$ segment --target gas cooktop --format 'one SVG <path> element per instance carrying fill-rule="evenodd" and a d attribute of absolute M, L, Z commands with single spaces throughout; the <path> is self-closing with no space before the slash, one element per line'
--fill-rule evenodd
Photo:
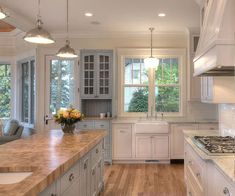
<path fill-rule="evenodd" d="M 229 136 L 224 137 L 220 136 L 194 136 L 194 141 L 197 146 L 209 155 L 217 155 L 215 156 L 222 155 L 232 155 L 234 152 L 235 154 L 235 140 L 233 137 Z"/>

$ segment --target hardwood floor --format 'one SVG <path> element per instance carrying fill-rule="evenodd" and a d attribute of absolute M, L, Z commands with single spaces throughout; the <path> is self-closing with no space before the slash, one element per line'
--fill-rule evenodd
<path fill-rule="evenodd" d="M 183 164 L 122 164 L 114 164 L 110 166 L 105 166 L 105 187 L 103 193 L 99 194 L 102 196 L 186 196 L 186 187 L 184 181 L 184 169 Z"/>

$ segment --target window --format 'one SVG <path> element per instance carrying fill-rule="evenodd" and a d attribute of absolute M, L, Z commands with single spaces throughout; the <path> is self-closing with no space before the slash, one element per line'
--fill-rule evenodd
<path fill-rule="evenodd" d="M 185 99 L 186 94 L 182 93 L 182 89 L 186 89 L 185 85 L 182 86 L 183 74 L 185 70 L 182 67 L 182 63 L 184 59 L 185 51 L 180 49 L 171 49 L 161 50 L 164 55 L 158 55 L 159 61 L 159 65 L 158 69 L 146 69 L 144 63 L 144 59 L 148 55 L 142 50 L 137 50 L 129 49 L 130 50 L 134 50 L 130 52 L 126 49 L 120 49 L 119 56 L 119 62 L 121 62 L 120 73 L 124 73 L 120 76 L 121 86 L 119 93 L 119 115 L 137 116 L 146 113 L 153 115 L 155 110 L 155 113 L 164 113 L 169 116 L 179 116 L 183 115 L 183 103 Z M 137 51 L 137 54 L 133 53 Z"/>
<path fill-rule="evenodd" d="M 21 121 L 28 124 L 34 124 L 35 118 L 35 60 L 29 60 L 21 62 L 21 67 L 22 77 L 21 82 L 22 80 L 21 89 Z"/>
<path fill-rule="evenodd" d="M 143 59 L 139 58 L 126 58 L 125 61 L 125 83 L 124 92 L 125 90 L 124 97 L 124 111 L 127 112 L 147 112 L 148 110 L 148 84 L 149 86 L 148 77 L 148 71 L 145 67 L 144 64 Z"/>
<path fill-rule="evenodd" d="M 0 64 L 0 118 L 10 118 L 11 114 L 11 68 L 9 64 Z"/>
<path fill-rule="evenodd" d="M 52 59 L 50 65 L 50 113 L 55 114 L 58 109 L 63 108 L 67 108 L 71 104 L 75 105 L 75 96 L 74 69 L 74 60 L 64 60 Z"/>

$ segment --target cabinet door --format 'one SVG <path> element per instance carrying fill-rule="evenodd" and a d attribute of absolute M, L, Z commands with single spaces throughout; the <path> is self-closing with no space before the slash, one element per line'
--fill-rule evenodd
<path fill-rule="evenodd" d="M 111 165 L 112 159 L 112 152 L 111 154 L 112 150 L 111 139 L 110 122 L 108 121 L 102 121 L 99 120 L 95 121 L 95 129 L 104 129 L 106 130 L 108 134 L 107 135 L 104 139 L 104 158 L 105 162 L 109 162 Z"/>
<path fill-rule="evenodd" d="M 108 52 L 104 53 L 99 53 L 97 54 L 98 68 L 98 81 L 97 94 L 98 98 L 102 98 L 111 99 L 112 97 L 112 92 L 111 88 L 112 84 L 112 52 Z"/>
<path fill-rule="evenodd" d="M 171 159 L 184 159 L 184 137 L 183 130 L 195 130 L 197 129 L 197 125 L 195 124 L 174 124 L 172 125 L 171 126 L 171 135 L 170 133 L 171 141 Z"/>
<path fill-rule="evenodd" d="M 93 53 L 82 52 L 81 55 L 81 63 L 82 61 L 81 70 L 82 79 L 81 82 L 81 98 L 94 98 L 96 94 L 96 85 L 95 87 L 96 82 L 95 62 L 95 54 Z"/>
<path fill-rule="evenodd" d="M 73 182 L 73 184 L 69 187 L 68 188 L 66 191 L 61 194 L 61 196 L 78 196 L 79 194 L 80 189 L 79 186 L 79 179 L 77 179 L 77 180 Z"/>
<path fill-rule="evenodd" d="M 83 159 L 82 157 L 81 164 L 81 170 L 80 168 L 81 174 L 80 178 L 81 180 L 80 187 L 80 191 L 82 196 L 90 196 L 90 186 L 91 188 L 90 181 L 90 154 L 86 155 Z"/>
<path fill-rule="evenodd" d="M 132 156 L 132 126 L 129 124 L 115 124 L 113 127 L 113 155 L 115 159 L 118 158 L 131 158 Z"/>
<path fill-rule="evenodd" d="M 91 170 L 91 196 L 96 196 L 98 192 L 98 188 L 97 184 L 98 186 L 97 181 L 97 164 L 95 165 L 94 166 Z"/>
<path fill-rule="evenodd" d="M 39 192 L 39 196 L 53 196 L 54 195 L 55 196 L 57 194 L 56 189 L 57 182 L 52 183 L 49 187 L 48 187 L 40 193 Z"/>
<path fill-rule="evenodd" d="M 147 135 L 147 136 L 142 135 L 138 136 L 140 135 L 136 136 L 136 158 L 138 158 L 151 159 L 152 157 L 152 140 L 151 136 Z"/>
<path fill-rule="evenodd" d="M 152 145 L 153 151 L 152 149 L 153 154 L 152 154 L 154 159 L 168 159 L 169 157 L 169 140 L 168 136 L 156 136 L 152 137 Z"/>

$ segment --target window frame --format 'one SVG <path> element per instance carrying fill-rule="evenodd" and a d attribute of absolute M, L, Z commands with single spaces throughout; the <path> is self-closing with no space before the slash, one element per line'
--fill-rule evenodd
<path fill-rule="evenodd" d="M 12 108 L 13 104 L 13 90 L 14 92 L 13 85 L 13 78 L 12 76 L 14 72 L 13 71 L 13 67 L 11 62 L 7 61 L 0 61 L 0 65 L 9 65 L 10 67 L 10 73 L 11 71 L 10 78 L 10 86 L 11 90 L 10 101 L 10 108 L 11 106 L 10 113 L 10 117 L 8 118 L 6 117 L 0 118 L 2 120 L 6 120 L 12 118 L 14 112 L 13 110 L 13 106 Z"/>
<path fill-rule="evenodd" d="M 150 51 L 149 49 L 133 48 L 120 48 L 117 50 L 118 58 L 118 82 L 117 86 L 118 90 L 118 108 L 117 115 L 121 117 L 146 117 L 148 113 L 149 117 L 151 114 L 151 110 L 153 110 L 153 115 L 161 116 L 159 115 L 163 112 L 155 112 L 155 86 L 156 86 L 154 78 L 154 69 L 149 70 L 149 83 L 148 87 L 153 90 L 149 90 L 148 105 L 148 112 L 126 112 L 124 110 L 124 100 L 125 78 L 125 70 L 124 66 L 125 58 L 144 58 L 149 57 Z M 158 58 L 177 58 L 179 67 L 179 84 L 176 85 L 180 87 L 180 91 L 179 112 L 164 112 L 164 116 L 171 117 L 179 117 L 185 115 L 186 101 L 186 82 L 185 84 L 186 78 L 186 48 L 165 48 L 163 49 L 153 49 L 153 55 Z M 130 85 L 133 86 L 138 86 L 136 85 Z M 144 85 L 139 85 L 142 86 Z M 162 85 L 157 85 L 160 86 Z"/>
<path fill-rule="evenodd" d="M 33 57 L 30 57 L 17 61 L 18 71 L 19 75 L 20 75 L 18 87 L 19 90 L 18 91 L 19 96 L 18 103 L 18 116 L 20 121 L 23 126 L 27 127 L 34 128 L 36 121 L 36 59 L 33 55 Z M 28 115 L 29 122 L 23 122 L 22 120 L 23 116 L 22 117 L 23 107 L 22 100 L 23 102 L 23 71 L 22 64 L 24 63 L 28 63 L 29 69 L 29 78 L 28 101 L 29 104 Z M 32 80 L 31 63 L 33 60 L 34 62 L 34 72 L 35 82 L 34 86 L 35 90 L 35 95 L 33 100 L 34 108 L 34 122 L 32 123 L 30 122 L 31 120 L 31 110 L 32 106 L 31 105 L 32 99 L 31 95 L 32 85 Z"/>

